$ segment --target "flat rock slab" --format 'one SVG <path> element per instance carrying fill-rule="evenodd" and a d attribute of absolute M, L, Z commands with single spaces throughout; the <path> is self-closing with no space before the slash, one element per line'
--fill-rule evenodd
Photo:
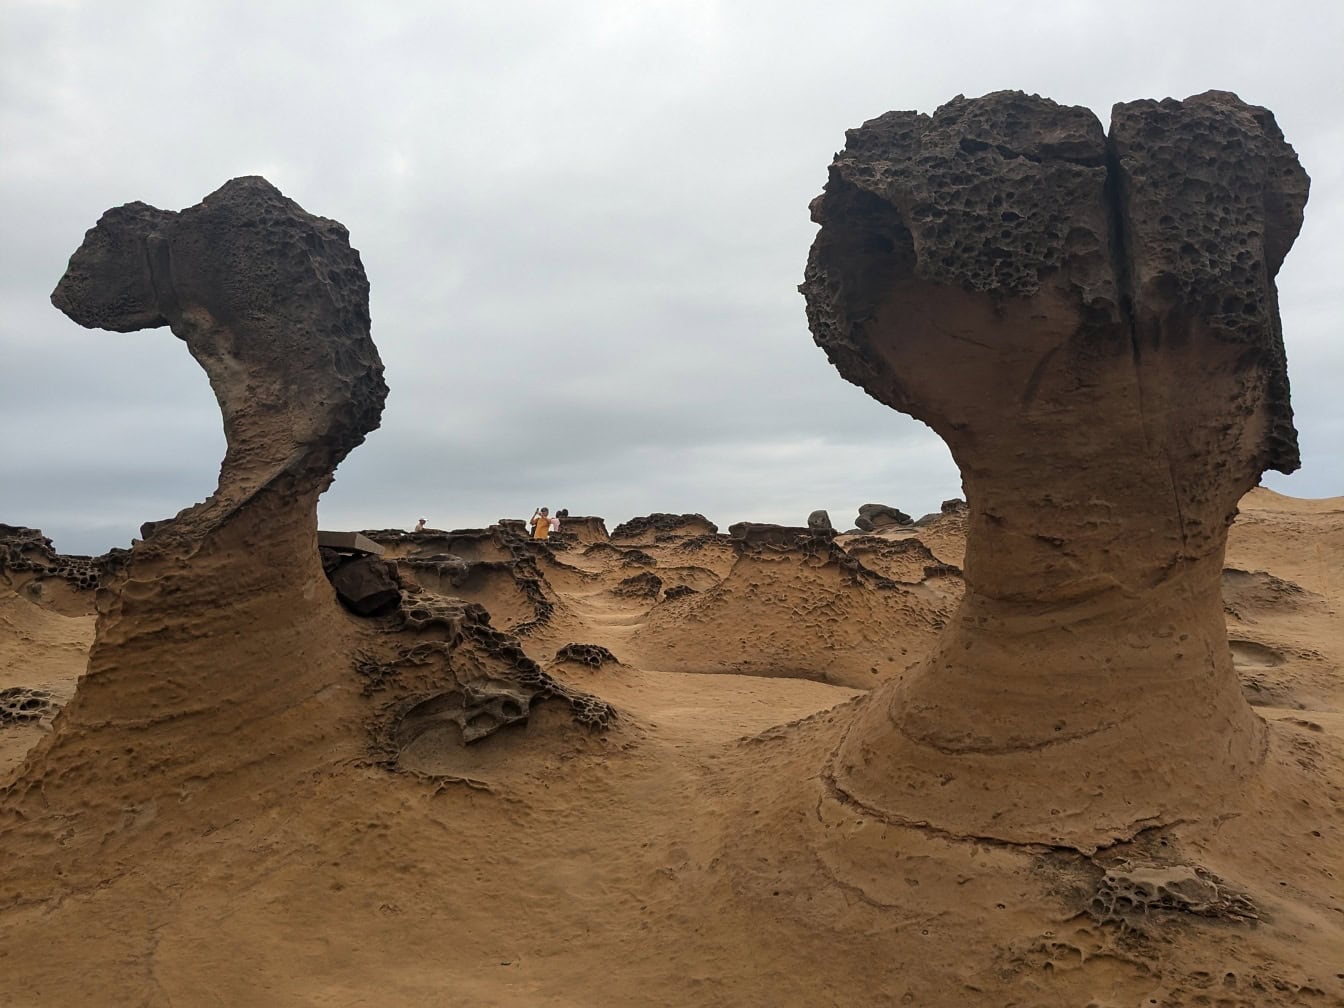
<path fill-rule="evenodd" d="M 319 547 L 351 552 L 357 552 L 379 556 L 384 553 L 384 547 L 359 532 L 341 532 L 319 531 L 317 535 Z"/>

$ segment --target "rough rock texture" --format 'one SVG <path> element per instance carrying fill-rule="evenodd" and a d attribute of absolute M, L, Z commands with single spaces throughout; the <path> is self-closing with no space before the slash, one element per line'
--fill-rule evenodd
<path fill-rule="evenodd" d="M 869 503 L 860 506 L 856 520 L 857 526 L 868 531 L 881 530 L 901 526 L 909 525 L 913 522 L 909 515 L 900 510 L 884 504 Z"/>
<path fill-rule="evenodd" d="M 57 706 L 50 692 L 42 689 L 22 687 L 0 688 L 0 727 L 11 725 L 37 722 L 54 714 Z"/>
<path fill-rule="evenodd" d="M 619 664 L 617 659 L 610 650 L 600 645 L 579 643 L 569 643 L 557 650 L 554 659 L 556 663 L 569 662 L 586 665 L 593 668 L 598 668 L 605 664 Z"/>
<path fill-rule="evenodd" d="M 807 520 L 807 526 L 814 531 L 823 532 L 834 532 L 834 527 L 830 519 L 827 511 L 823 509 L 819 509 L 810 513 Z"/>
<path fill-rule="evenodd" d="M 116 548 L 99 557 L 62 555 L 56 552 L 51 541 L 37 529 L 0 524 L 0 574 L 18 588 L 17 580 L 26 583 L 59 580 L 74 592 L 90 592 L 98 587 L 104 578 L 111 576 L 125 564 L 129 551 Z"/>
<path fill-rule="evenodd" d="M 136 202 L 107 211 L 86 237 L 52 296 L 53 304 L 83 326 L 123 332 L 168 325 L 206 372 L 222 410 L 227 447 L 216 494 L 159 528 L 151 538 L 192 539 L 202 535 L 269 488 L 325 490 L 338 463 L 377 425 L 387 391 L 378 354 L 369 336 L 368 285 L 359 258 L 340 223 L 308 214 L 260 177 L 233 179 L 198 205 L 176 214 Z"/>
<path fill-rule="evenodd" d="M 0 867 L 0 903 L 46 879 L 51 895 L 91 884 L 120 856 L 132 861 L 229 823 L 264 815 L 291 797 L 297 784 L 417 738 L 430 723 L 457 718 L 459 746 L 523 717 L 538 699 L 564 698 L 584 725 L 606 724 L 612 708 L 554 682 L 467 602 L 425 594 L 392 599 L 402 619 L 373 624 L 351 618 L 338 604 L 317 546 L 316 503 L 338 464 L 377 424 L 387 390 L 369 328 L 367 281 L 341 224 L 310 215 L 259 177 L 230 181 L 197 206 L 175 214 L 136 203 L 112 210 L 89 232 L 52 297 L 55 304 L 81 324 L 123 331 L 168 324 L 206 371 L 222 410 L 227 448 L 215 494 L 169 521 L 151 523 L 115 580 L 99 590 L 97 634 L 78 691 L 0 794 L 0 846 L 28 844 L 51 863 Z M 400 673 L 378 698 L 358 690 L 354 659 L 373 640 L 382 662 Z M 61 843 L 43 832 L 59 821 Z"/>
<path fill-rule="evenodd" d="M 702 515 L 695 513 L 677 515 L 668 513 L 653 513 L 646 516 L 635 517 L 617 526 L 610 534 L 611 540 L 625 540 L 650 541 L 660 533 L 676 533 L 682 535 L 711 535 L 717 533 L 718 527 Z"/>
<path fill-rule="evenodd" d="M 571 516 L 566 513 L 558 513 L 557 517 L 561 518 L 561 529 L 563 533 L 575 536 L 578 542 L 587 544 L 607 541 L 609 537 L 604 518 L 600 516 Z"/>
<path fill-rule="evenodd" d="M 843 376 L 886 404 L 926 422 L 946 440 L 962 472 L 969 505 L 965 600 L 937 650 L 916 673 L 872 696 L 834 762 L 836 786 L 852 799 L 959 833 L 1088 846 L 1209 806 L 1253 771 L 1263 751 L 1262 728 L 1237 691 L 1217 594 L 1223 549 L 1237 501 L 1269 467 L 1291 472 L 1297 463 L 1274 279 L 1300 224 L 1309 182 L 1270 114 L 1227 93 L 1117 105 L 1109 139 L 1092 113 L 1014 91 L 955 99 L 931 115 L 893 111 L 849 132 L 812 214 L 820 225 L 803 284 L 813 336 Z M 983 782 L 1007 774 L 1041 777 L 1039 793 L 1023 792 L 1012 807 L 989 807 Z M 1051 767 L 1089 767 L 1059 779 Z"/>
<path fill-rule="evenodd" d="M 337 596 L 345 606 L 357 615 L 370 616 L 389 611 L 400 602 L 401 590 L 396 563 L 374 556 L 366 555 L 346 560 L 329 572 L 329 578 Z"/>
<path fill-rule="evenodd" d="M 471 744 L 507 726 L 526 722 L 535 703 L 556 697 L 569 705 L 579 723 L 596 730 L 610 726 L 616 711 L 603 701 L 560 684 L 523 652 L 516 639 L 491 628 L 488 614 L 482 606 L 412 588 L 401 602 L 405 632 L 377 639 L 372 650 L 358 652 L 353 665 L 364 682 L 364 695 L 375 699 L 376 713 L 368 722 L 370 749 L 385 766 L 396 767 L 401 753 L 427 733 L 452 724 L 461 744 Z"/>
<path fill-rule="evenodd" d="M 826 539 L 834 536 L 834 530 L 819 530 L 810 525 L 805 527 L 785 526 L 771 523 L 739 522 L 729 526 L 729 533 L 733 540 L 749 544 L 770 544 L 789 547 L 797 545 L 800 539 L 805 540 L 816 538 Z"/>
<path fill-rule="evenodd" d="M 231 813 L 205 797 L 239 779 L 258 803 L 287 785 L 284 773 L 264 774 L 250 740 L 262 733 L 272 764 L 300 757 L 327 759 L 342 748 L 328 737 L 335 708 L 320 698 L 334 668 L 347 667 L 347 622 L 323 573 L 316 542 L 316 502 L 340 461 L 376 426 L 387 390 L 369 330 L 368 285 L 342 225 L 307 213 L 260 177 L 229 182 L 198 205 L 176 214 L 137 203 L 109 210 L 87 234 L 52 296 L 54 304 L 80 324 L 120 331 L 168 325 L 206 371 L 222 412 L 227 446 L 216 492 L 170 521 L 157 522 L 99 594 L 96 636 L 79 690 L 0 796 L 0 829 L 27 830 L 33 806 L 67 819 L 69 843 L 51 852 L 71 885 L 85 844 L 110 852 L 137 839 L 121 825 L 129 809 L 148 809 L 169 792 L 206 827 Z"/>

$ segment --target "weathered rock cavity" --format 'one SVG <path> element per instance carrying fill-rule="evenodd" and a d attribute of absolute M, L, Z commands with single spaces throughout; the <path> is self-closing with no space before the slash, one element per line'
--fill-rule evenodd
<path fill-rule="evenodd" d="M 965 601 L 927 662 L 871 695 L 830 769 L 839 793 L 896 821 L 924 822 L 957 834 L 1088 847 L 1211 806 L 1253 770 L 1263 750 L 1262 726 L 1238 692 L 1222 618 L 1218 584 L 1227 532 L 1239 499 L 1268 467 L 1291 472 L 1298 464 L 1274 279 L 1300 227 L 1309 181 L 1270 113 L 1226 93 L 1116 105 L 1108 138 L 1093 113 L 1014 91 L 955 99 L 929 115 L 892 111 L 851 131 L 811 212 L 820 226 L 803 283 L 811 332 L 841 374 L 879 400 L 928 424 L 946 441 L 962 472 L 969 507 Z"/>

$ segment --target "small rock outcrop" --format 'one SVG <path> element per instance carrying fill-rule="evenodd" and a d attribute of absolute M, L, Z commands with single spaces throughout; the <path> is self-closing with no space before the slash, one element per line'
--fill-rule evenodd
<path fill-rule="evenodd" d="M 1298 463 L 1274 279 L 1301 225 L 1309 181 L 1270 113 L 1224 92 L 1115 106 L 1109 138 L 1093 113 L 1016 91 L 955 99 L 933 113 L 889 112 L 851 131 L 811 212 L 820 226 L 802 286 L 813 336 L 842 375 L 880 401 L 927 423 L 946 441 L 962 472 L 969 507 L 964 601 L 934 654 L 916 672 L 871 696 L 834 763 L 834 780 L 853 800 L 954 832 L 1019 841 L 1097 844 L 1205 806 L 1251 774 L 1262 751 L 1262 727 L 1240 695 L 1229 654 L 1218 589 L 1227 532 L 1239 499 L 1268 467 L 1290 472 Z M 1000 794 L 1003 807 L 985 808 L 985 781 L 1010 778 L 1023 786 Z"/>
<path fill-rule="evenodd" d="M 805 527 L 785 526 L 771 523 L 739 522 L 729 526 L 729 534 L 735 542 L 747 545 L 773 545 L 792 548 L 798 545 L 800 540 L 806 541 L 818 537 L 827 539 L 835 537 L 835 530 L 816 530 L 810 525 Z"/>
<path fill-rule="evenodd" d="M 609 535 L 612 540 L 648 542 L 660 534 L 695 535 L 712 535 L 717 533 L 718 527 L 702 515 L 697 513 L 679 514 L 653 513 L 646 516 L 635 517 L 617 526 Z"/>
<path fill-rule="evenodd" d="M 129 550 L 114 549 L 99 557 L 64 555 L 56 552 L 51 541 L 38 529 L 0 524 L 0 573 L 16 588 L 16 581 L 26 582 L 59 581 L 74 592 L 92 592 L 106 578 L 122 567 L 129 555 Z"/>
<path fill-rule="evenodd" d="M 898 509 L 882 504 L 868 503 L 860 507 L 855 522 L 856 526 L 863 531 L 878 532 L 912 524 L 911 517 Z"/>
<path fill-rule="evenodd" d="M 222 411 L 227 447 L 215 493 L 171 519 L 147 523 L 124 564 L 99 584 L 97 633 L 79 689 L 0 795 L 0 846 L 58 816 L 69 843 L 40 845 L 53 864 L 0 869 L 0 903 L 41 876 L 54 890 L 86 884 L 131 845 L 159 852 L 186 836 L 265 812 L 292 794 L 295 779 L 397 749 L 448 720 L 464 744 L 526 717 L 534 703 L 554 697 L 568 702 L 580 725 L 601 728 L 615 715 L 608 704 L 553 682 L 479 606 L 405 585 L 397 568 L 363 548 L 320 551 L 315 508 L 340 462 L 378 423 L 388 387 L 370 332 L 367 279 L 342 224 L 309 214 L 260 177 L 235 179 L 180 214 L 136 203 L 112 209 L 87 233 L 51 300 L 79 324 L 124 332 L 167 325 L 205 370 Z M 347 689 L 361 669 L 375 668 L 383 688 Z M 337 591 L 354 612 L 402 617 L 373 625 L 353 618 L 337 604 Z M 146 829 L 126 830 L 128 810 L 146 810 Z M 32 563 L 42 544 L 29 535 L 18 553 Z M 325 536 L 328 543 L 369 541 L 348 533 Z"/>
<path fill-rule="evenodd" d="M 816 533 L 834 533 L 835 530 L 827 511 L 823 509 L 819 509 L 810 513 L 807 520 L 807 527 Z"/>

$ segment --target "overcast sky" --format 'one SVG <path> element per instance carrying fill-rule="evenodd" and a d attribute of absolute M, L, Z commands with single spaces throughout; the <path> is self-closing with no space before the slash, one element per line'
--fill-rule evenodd
<path fill-rule="evenodd" d="M 181 210 L 237 175 L 262 174 L 309 211 L 344 222 L 370 276 L 373 331 L 392 388 L 381 427 L 342 466 L 320 509 L 323 527 L 476 527 L 544 505 L 619 521 L 653 511 L 701 511 L 722 526 L 745 519 L 796 524 L 820 506 L 845 528 L 863 502 L 886 502 L 918 515 L 961 491 L 956 468 L 937 436 L 844 383 L 811 340 L 797 288 L 815 229 L 806 212 L 847 129 L 892 108 L 931 111 L 951 97 L 1015 88 L 1094 109 L 1106 123 L 1113 102 L 1226 89 L 1271 109 L 1313 180 L 1305 226 L 1278 279 L 1304 469 L 1266 483 L 1295 496 L 1344 495 L 1344 256 L 1343 4 L 1331 2 L 828 2 L 284 2 L 0 0 L 0 522 L 41 527 L 63 552 L 101 552 L 212 492 L 223 452 L 219 413 L 203 373 L 166 329 L 122 335 L 79 329 L 47 301 L 69 257 L 104 209 L 134 200 Z"/>

